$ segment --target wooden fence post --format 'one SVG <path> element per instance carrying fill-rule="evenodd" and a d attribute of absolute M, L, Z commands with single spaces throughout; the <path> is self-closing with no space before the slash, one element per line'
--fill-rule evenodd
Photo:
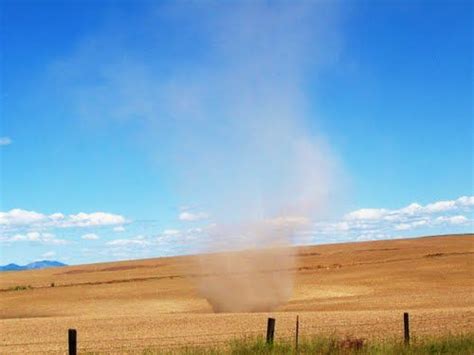
<path fill-rule="evenodd" d="M 298 349 L 299 335 L 299 317 L 297 314 L 296 320 L 296 324 L 295 341 L 295 350 L 297 353 Z"/>
<path fill-rule="evenodd" d="M 275 319 L 273 318 L 268 318 L 267 328 L 266 343 L 268 344 L 272 344 L 274 339 L 275 323 Z"/>
<path fill-rule="evenodd" d="M 68 332 L 68 343 L 69 355 L 77 355 L 77 333 L 76 329 L 69 329 Z"/>
<path fill-rule="evenodd" d="M 404 341 L 405 345 L 409 345 L 410 340 L 409 323 L 409 315 L 406 311 L 404 314 Z"/>

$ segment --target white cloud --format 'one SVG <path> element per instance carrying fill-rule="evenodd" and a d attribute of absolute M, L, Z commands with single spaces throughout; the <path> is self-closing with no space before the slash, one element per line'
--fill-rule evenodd
<path fill-rule="evenodd" d="M 474 206 L 474 196 L 464 196 L 454 200 L 439 201 L 423 206 L 417 203 L 413 203 L 403 208 L 394 210 L 384 209 L 361 209 L 348 213 L 345 217 L 346 220 L 350 220 L 371 221 L 383 219 L 390 221 L 400 221 L 406 218 L 410 218 L 418 216 L 426 216 L 449 211 L 457 211 Z"/>
<path fill-rule="evenodd" d="M 453 216 L 449 218 L 449 223 L 454 224 L 465 224 L 469 222 L 469 221 L 466 217 L 462 215 L 457 215 L 459 216 Z"/>
<path fill-rule="evenodd" d="M 24 210 L 20 209 L 13 209 L 7 212 L 0 212 L 0 225 L 25 225 L 38 223 L 46 220 L 47 216 L 37 212 Z"/>
<path fill-rule="evenodd" d="M 413 203 L 401 209 L 400 210 L 401 213 L 412 215 L 417 213 L 421 211 L 423 208 L 420 204 L 416 203 Z"/>
<path fill-rule="evenodd" d="M 427 226 L 429 225 L 429 220 L 423 219 L 425 220 L 416 220 L 411 222 L 403 223 L 402 223 L 395 225 L 395 230 L 409 230 L 414 229 L 418 227 Z"/>
<path fill-rule="evenodd" d="M 467 207 L 474 206 L 474 196 L 462 196 L 456 200 L 456 204 L 459 206 L 463 206 Z"/>
<path fill-rule="evenodd" d="M 125 231 L 125 227 L 121 225 L 116 227 L 115 228 L 114 226 L 113 231 L 118 232 L 123 232 Z"/>
<path fill-rule="evenodd" d="M 315 223 L 312 230 L 299 232 L 298 236 L 304 240 L 312 240 L 320 236 L 327 238 L 338 238 L 346 240 L 372 240 L 384 238 L 399 237 L 398 232 L 403 231 L 407 235 L 421 230 L 425 232 L 434 231 L 449 231 L 456 228 L 472 226 L 474 221 L 471 216 L 474 209 L 474 196 L 464 196 L 454 200 L 438 201 L 424 205 L 412 203 L 400 209 L 366 208 L 353 211 L 345 215 L 342 221 L 322 222 Z"/>
<path fill-rule="evenodd" d="M 208 214 L 203 212 L 193 213 L 185 211 L 179 214 L 179 220 L 188 222 L 195 221 L 203 220 L 208 218 L 209 216 Z"/>
<path fill-rule="evenodd" d="M 379 219 L 387 214 L 388 211 L 384 209 L 361 209 L 348 213 L 345 217 L 345 219 L 350 220 L 374 220 Z"/>
<path fill-rule="evenodd" d="M 83 235 L 82 234 L 81 239 L 88 240 L 98 240 L 99 238 L 99 236 L 97 234 L 93 233 L 88 233 Z"/>
<path fill-rule="evenodd" d="M 33 231 L 22 234 L 15 234 L 11 236 L 0 237 L 0 242 L 5 243 L 26 242 L 30 242 L 42 244 L 61 245 L 68 244 L 67 240 L 57 238 L 54 234 L 50 233 Z"/>
<path fill-rule="evenodd" d="M 427 212 L 439 212 L 451 210 L 456 208 L 456 201 L 450 200 L 452 201 L 439 201 L 434 203 L 428 204 L 425 208 Z"/>
<path fill-rule="evenodd" d="M 408 230 L 412 228 L 411 224 L 406 223 L 402 223 L 395 226 L 396 231 L 397 230 Z"/>
<path fill-rule="evenodd" d="M 162 234 L 166 236 L 175 236 L 180 234 L 180 231 L 175 229 L 166 229 L 168 230 L 164 230 Z"/>
<path fill-rule="evenodd" d="M 455 216 L 441 216 L 437 218 L 436 217 L 436 222 L 444 223 L 449 224 L 458 225 L 463 224 L 467 224 L 469 221 L 469 219 L 462 215 L 457 215 Z"/>
<path fill-rule="evenodd" d="M 195 244 L 201 242 L 203 245 L 206 244 L 204 241 L 207 236 L 208 238 L 207 228 L 195 227 L 182 230 L 172 229 L 168 229 L 156 235 L 152 240 L 159 248 L 161 250 L 168 248 L 173 249 L 179 248 L 180 249 L 186 248 L 185 249 L 193 250 L 195 252 L 198 250 Z"/>
<path fill-rule="evenodd" d="M 70 214 L 71 215 L 65 215 L 61 213 L 55 213 L 48 215 L 32 211 L 20 209 L 13 209 L 6 212 L 0 212 L 0 226 L 3 229 L 13 229 L 21 227 L 36 228 L 59 228 L 82 227 L 116 225 L 120 225 L 127 222 L 125 218 L 120 215 L 102 212 Z"/>
<path fill-rule="evenodd" d="M 12 143 L 12 139 L 10 137 L 4 136 L 5 137 L 0 137 L 0 146 L 4 146 L 9 145 Z"/>
<path fill-rule="evenodd" d="M 42 258 L 50 258 L 55 256 L 56 254 L 56 252 L 54 251 L 47 251 L 49 252 L 44 252 L 46 253 L 42 254 Z"/>
<path fill-rule="evenodd" d="M 419 221 L 415 221 L 410 224 L 414 227 L 418 227 L 428 225 L 428 220 L 417 220 Z"/>
<path fill-rule="evenodd" d="M 65 218 L 64 214 L 60 213 L 54 213 L 50 215 L 49 214 L 49 218 L 51 218 L 53 220 L 61 220 Z"/>
<path fill-rule="evenodd" d="M 129 239 L 117 239 L 110 241 L 106 243 L 108 246 L 121 247 L 137 246 L 142 247 L 147 246 L 151 244 L 151 242 L 147 240 L 144 236 L 139 235 L 139 236 Z"/>
<path fill-rule="evenodd" d="M 69 215 L 67 219 L 64 222 L 62 226 L 67 227 L 81 227 L 96 226 L 113 225 L 122 224 L 126 222 L 125 218 L 123 216 L 109 213 L 100 212 L 90 213 L 91 214 L 81 212 L 75 215 Z"/>
<path fill-rule="evenodd" d="M 141 245 L 144 243 L 141 241 L 129 239 L 117 239 L 107 242 L 106 244 L 110 246 L 125 246 L 138 244 Z"/>

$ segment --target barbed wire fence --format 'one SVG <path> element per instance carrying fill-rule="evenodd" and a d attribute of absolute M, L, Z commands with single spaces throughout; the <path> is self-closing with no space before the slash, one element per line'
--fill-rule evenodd
<path fill-rule="evenodd" d="M 64 341 L 49 341 L 33 340 L 29 342 L 6 344 L 1 346 L 6 348 L 6 353 L 23 353 L 23 350 L 17 351 L 11 348 L 17 348 L 39 349 L 45 346 L 55 347 L 53 349 L 41 350 L 42 353 L 51 353 L 64 352 L 74 355 L 78 353 L 101 354 L 116 354 L 126 352 L 133 352 L 149 350 L 155 352 L 170 352 L 182 348 L 203 347 L 222 347 L 229 346 L 232 341 L 259 338 L 268 343 L 279 342 L 293 343 L 297 347 L 299 338 L 304 339 L 313 337 L 330 335 L 343 337 L 344 333 L 347 335 L 353 327 L 362 328 L 366 331 L 381 329 L 390 331 L 394 334 L 399 333 L 401 339 L 408 345 L 411 335 L 422 335 L 433 330 L 434 321 L 438 328 L 452 329 L 453 318 L 448 315 L 432 317 L 421 316 L 409 317 L 407 312 L 398 319 L 392 319 L 357 322 L 350 321 L 342 322 L 333 322 L 329 324 L 317 324 L 306 322 L 299 317 L 292 327 L 279 325 L 276 318 L 272 330 L 270 322 L 260 330 L 255 330 L 215 332 L 193 332 L 187 335 L 175 335 L 107 338 L 108 347 L 98 343 L 98 339 L 82 339 L 76 329 L 69 329 L 68 334 L 65 334 Z M 471 324 L 474 320 L 472 316 L 467 316 L 466 321 Z"/>

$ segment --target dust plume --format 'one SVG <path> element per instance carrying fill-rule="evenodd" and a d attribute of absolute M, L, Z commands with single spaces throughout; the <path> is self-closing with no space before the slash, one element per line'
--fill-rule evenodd
<path fill-rule="evenodd" d="M 289 300 L 292 293 L 293 280 L 294 256 L 287 247 L 292 232 L 287 227 L 275 226 L 268 222 L 260 221 L 238 226 L 232 226 L 228 232 L 221 228 L 212 234 L 211 241 L 224 236 L 231 236 L 236 232 L 244 233 L 245 236 L 236 236 L 228 242 L 232 247 L 245 250 L 215 254 L 208 256 L 202 256 L 200 265 L 205 277 L 200 278 L 198 286 L 200 292 L 208 301 L 215 312 L 249 312 L 270 311 Z M 216 248 L 215 244 L 211 242 L 210 246 Z"/>
<path fill-rule="evenodd" d="M 216 66 L 204 69 L 194 83 L 195 92 L 184 101 L 194 104 L 197 111 L 195 125 L 185 135 L 184 139 L 192 149 L 188 152 L 190 160 L 184 159 L 187 196 L 191 196 L 210 212 L 216 225 L 209 229 L 208 251 L 225 250 L 246 250 L 202 258 L 200 266 L 203 274 L 208 275 L 199 280 L 198 288 L 216 312 L 247 312 L 272 310 L 288 301 L 292 293 L 295 257 L 285 247 L 291 244 L 291 238 L 316 215 L 324 212 L 334 188 L 336 164 L 324 139 L 310 128 L 311 112 L 306 93 L 309 88 L 308 75 L 319 75 L 334 48 L 323 43 L 330 41 L 331 9 L 320 3 L 281 2 L 270 5 L 265 2 L 245 2 L 231 8 L 225 7 L 214 24 L 217 34 L 213 38 Z"/>
<path fill-rule="evenodd" d="M 294 257 L 285 250 L 294 235 L 310 221 L 327 212 L 336 187 L 338 165 L 321 130 L 314 98 L 320 76 L 335 60 L 338 53 L 337 16 L 338 6 L 331 2 L 315 1 L 251 1 L 211 2 L 179 2 L 157 6 L 145 20 L 134 23 L 145 40 L 150 42 L 150 54 L 138 55 L 134 52 L 127 36 L 119 36 L 112 30 L 84 43 L 78 50 L 73 61 L 62 63 L 62 72 L 73 72 L 70 67 L 82 66 L 96 74 L 100 83 L 97 87 L 78 87 L 75 91 L 79 112 L 89 120 L 101 116 L 124 122 L 131 119 L 138 120 L 146 127 L 144 135 L 154 144 L 150 148 L 160 166 L 173 174 L 172 188 L 184 205 L 191 203 L 210 216 L 212 225 L 207 227 L 208 237 L 202 240 L 205 251 L 247 250 L 243 253 L 230 253 L 226 256 L 203 259 L 200 266 L 205 275 L 197 287 L 216 311 L 254 311 L 274 309 L 291 298 Z M 156 24 L 164 22 L 177 30 L 166 33 Z M 104 38 L 110 38 L 112 32 L 114 36 L 107 49 L 103 50 Z M 100 56 L 94 66 L 87 64 L 93 56 Z"/>

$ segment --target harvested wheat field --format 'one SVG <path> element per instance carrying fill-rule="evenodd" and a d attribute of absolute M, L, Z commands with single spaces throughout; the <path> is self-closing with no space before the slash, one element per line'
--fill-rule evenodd
<path fill-rule="evenodd" d="M 473 234 L 313 246 L 294 248 L 288 251 L 295 254 L 295 263 L 285 271 L 294 276 L 294 291 L 290 299 L 273 311 L 249 313 L 214 313 L 210 304 L 199 292 L 202 279 L 215 276 L 204 273 L 198 265 L 211 261 L 216 255 L 176 257 L 85 265 L 35 271 L 5 272 L 0 275 L 0 315 L 1 353 L 65 353 L 67 349 L 67 328 L 77 328 L 79 352 L 114 353 L 140 353 L 146 348 L 171 349 L 184 344 L 202 345 L 223 343 L 232 338 L 264 334 L 268 315 L 276 318 L 276 340 L 293 336 L 296 314 L 300 319 L 300 333 L 302 337 L 315 334 L 332 334 L 371 338 L 402 337 L 402 312 L 410 312 L 412 336 L 472 332 L 474 328 L 474 243 Z M 275 262 L 275 270 L 282 267 Z M 238 296 L 239 289 L 231 291 Z"/>

